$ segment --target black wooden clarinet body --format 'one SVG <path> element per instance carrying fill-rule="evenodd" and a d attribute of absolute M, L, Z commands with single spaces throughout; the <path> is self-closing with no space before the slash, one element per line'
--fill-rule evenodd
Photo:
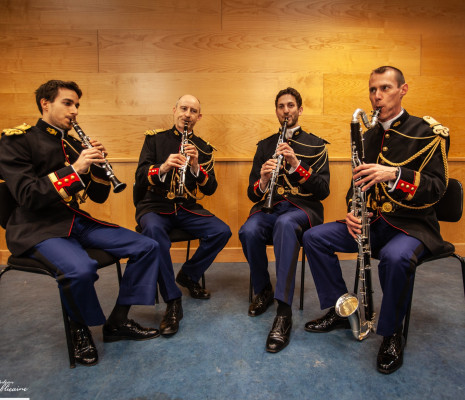
<path fill-rule="evenodd" d="M 126 184 L 119 181 L 114 174 L 111 166 L 107 160 L 105 159 L 104 163 L 101 165 L 105 170 L 109 180 L 113 186 L 113 192 L 118 193 L 122 191 L 126 188 Z M 90 141 L 90 138 L 85 134 L 76 121 L 72 120 L 71 123 L 76 132 L 83 143 L 88 149 L 93 147 Z"/>

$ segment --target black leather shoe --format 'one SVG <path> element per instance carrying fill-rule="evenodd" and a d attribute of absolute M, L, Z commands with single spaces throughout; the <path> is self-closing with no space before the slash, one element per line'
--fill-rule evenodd
<path fill-rule="evenodd" d="M 93 341 L 91 333 L 87 326 L 83 326 L 78 328 L 71 328 L 71 337 L 74 348 L 74 355 L 76 362 L 86 366 L 91 366 L 97 364 L 98 360 L 98 355 L 97 350 Z"/>
<path fill-rule="evenodd" d="M 284 316 L 276 316 L 274 320 L 272 328 L 267 338 L 266 345 L 266 352 L 276 353 L 280 351 L 284 348 L 289 344 L 291 331 L 292 327 L 292 317 Z"/>
<path fill-rule="evenodd" d="M 198 299 L 209 299 L 211 296 L 209 292 L 201 287 L 198 282 L 193 281 L 186 273 L 181 269 L 177 275 L 176 282 L 180 285 L 188 289 L 190 293 L 191 297 Z"/>
<path fill-rule="evenodd" d="M 181 298 L 174 300 L 167 303 L 167 307 L 163 318 L 160 325 L 160 331 L 161 335 L 166 336 L 171 336 L 178 332 L 179 326 L 179 321 L 183 318 L 183 314 L 182 303 Z"/>
<path fill-rule="evenodd" d="M 315 320 L 310 321 L 306 323 L 304 329 L 310 332 L 319 332 L 317 333 L 325 332 L 329 332 L 335 329 L 350 329 L 350 324 L 348 319 L 338 316 L 335 311 L 334 307 L 331 307 L 327 314 L 320 318 Z"/>
<path fill-rule="evenodd" d="M 257 316 L 262 314 L 273 304 L 274 298 L 274 294 L 272 289 L 263 289 L 260 293 L 256 295 L 252 302 L 249 306 L 248 315 L 252 317 Z"/>
<path fill-rule="evenodd" d="M 145 328 L 141 326 L 133 320 L 127 320 L 126 322 L 116 327 L 111 326 L 106 323 L 103 327 L 103 342 L 113 342 L 121 340 L 146 340 L 158 337 L 160 334 L 159 330 L 152 328 Z"/>
<path fill-rule="evenodd" d="M 379 350 L 377 358 L 377 367 L 378 371 L 384 374 L 389 374 L 394 372 L 401 367 L 403 363 L 403 358 L 404 340 L 401 329 L 399 330 L 391 336 L 385 337 L 384 338 Z"/>

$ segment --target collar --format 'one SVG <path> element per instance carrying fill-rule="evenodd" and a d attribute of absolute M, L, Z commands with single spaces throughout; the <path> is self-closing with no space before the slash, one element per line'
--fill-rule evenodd
<path fill-rule="evenodd" d="M 174 124 L 172 129 L 175 135 L 178 136 L 182 137 L 183 133 L 178 131 L 175 125 Z M 189 139 L 191 137 L 193 136 L 193 131 L 189 132 L 188 133 L 187 135 Z"/>
<path fill-rule="evenodd" d="M 61 139 L 65 138 L 67 135 L 67 131 L 61 129 L 49 124 L 42 119 L 39 119 L 36 125 L 39 128 L 43 131 L 44 131 L 53 136 L 59 137 Z"/>
<path fill-rule="evenodd" d="M 301 131 L 301 127 L 299 126 L 297 126 L 286 130 L 286 140 L 290 139 L 294 136 L 297 136 Z M 280 133 L 282 129 L 281 127 L 280 131 Z"/>
<path fill-rule="evenodd" d="M 384 130 L 387 130 L 391 128 L 395 128 L 401 125 L 408 118 L 409 114 L 402 108 L 401 112 L 395 117 L 388 121 L 382 122 L 380 122 L 383 127 Z"/>

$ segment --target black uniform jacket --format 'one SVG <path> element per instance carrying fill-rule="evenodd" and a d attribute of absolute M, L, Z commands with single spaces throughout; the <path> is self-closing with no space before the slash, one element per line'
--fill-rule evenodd
<path fill-rule="evenodd" d="M 200 215 L 211 216 L 210 212 L 197 203 L 196 199 L 188 194 L 181 206 L 168 197 L 174 193 L 177 183 L 178 170 L 172 170 L 167 173 L 163 182 L 160 179 L 159 167 L 166 161 L 170 154 L 179 153 L 181 144 L 182 134 L 173 127 L 171 129 L 163 131 L 150 130 L 146 132 L 146 137 L 141 152 L 138 166 L 136 172 L 136 180 L 134 190 L 134 201 L 136 208 L 136 222 L 144 215 L 149 212 L 164 214 L 174 213 L 177 208 L 181 207 L 189 211 Z M 213 167 L 213 148 L 201 138 L 192 133 L 188 137 L 189 143 L 196 145 L 198 152 L 198 160 L 200 167 L 199 176 L 195 177 L 188 166 L 185 176 L 185 185 L 190 193 L 194 195 L 211 195 L 216 191 L 217 183 Z"/>
<path fill-rule="evenodd" d="M 283 158 L 283 165 L 277 181 L 277 190 L 273 199 L 273 205 L 279 202 L 287 200 L 304 211 L 308 215 L 310 226 L 321 224 L 323 220 L 324 210 L 321 202 L 329 195 L 330 174 L 327 154 L 326 141 L 299 128 L 287 142 L 293 149 L 297 157 L 301 162 L 296 171 L 291 174 L 288 173 L 290 167 Z M 250 214 L 260 211 L 266 198 L 259 188 L 260 172 L 262 165 L 274 155 L 280 134 L 279 132 L 259 142 L 254 158 L 251 172 L 249 177 L 248 196 L 251 201 L 257 203 L 250 209 Z"/>
<path fill-rule="evenodd" d="M 447 173 L 447 154 L 449 147 L 449 135 L 440 129 L 436 134 L 425 119 L 412 116 L 405 111 L 392 125 L 386 132 L 380 124 L 364 133 L 365 163 L 378 163 L 386 165 L 400 167 L 400 178 L 393 193 L 379 184 L 370 189 L 368 203 L 375 212 L 372 222 L 378 217 L 382 217 L 391 225 L 420 240 L 433 254 L 438 251 L 443 242 L 433 204 L 439 201 L 446 189 Z M 347 200 L 350 205 L 352 197 L 352 188 L 348 191 Z M 431 155 L 430 160 L 422 167 L 425 162 Z M 434 142 L 438 142 L 435 149 Z"/>
<path fill-rule="evenodd" d="M 15 255 L 23 253 L 44 240 L 57 237 L 68 237 L 71 231 L 74 218 L 77 213 L 92 218 L 85 212 L 80 209 L 75 195 L 87 187 L 86 194 L 91 200 L 102 204 L 109 196 L 110 184 L 103 168 L 92 165 L 87 173 L 78 175 L 70 165 L 76 160 L 83 149 L 81 142 L 66 133 L 62 133 L 40 119 L 34 127 L 24 125 L 14 129 L 5 130 L 0 141 L 0 177 L 4 179 L 17 205 L 8 221 L 6 229 L 6 239 L 9 250 Z M 97 221 L 109 226 L 117 226 L 105 222 Z"/>

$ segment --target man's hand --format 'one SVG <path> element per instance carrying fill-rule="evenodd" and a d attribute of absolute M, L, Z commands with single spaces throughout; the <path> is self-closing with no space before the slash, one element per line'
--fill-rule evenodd
<path fill-rule="evenodd" d="M 283 155 L 287 163 L 287 164 L 292 165 L 290 166 L 295 169 L 299 166 L 299 161 L 296 156 L 293 149 L 290 147 L 288 143 L 284 142 L 279 145 L 277 149 L 277 154 L 279 155 Z"/>
<path fill-rule="evenodd" d="M 94 147 L 90 148 L 86 148 L 80 153 L 79 157 L 74 164 L 72 164 L 75 171 L 79 174 L 87 172 L 89 168 L 93 163 L 100 164 L 104 163 L 105 159 L 103 154 L 99 147 Z"/>
<path fill-rule="evenodd" d="M 379 164 L 363 164 L 353 169 L 353 178 L 356 182 L 356 186 L 363 185 L 362 191 L 365 191 L 375 184 L 380 182 L 384 182 L 396 179 L 396 173 L 397 167 L 392 167 L 386 166 Z M 360 180 L 356 181 L 358 178 L 362 178 Z"/>
<path fill-rule="evenodd" d="M 264 191 L 270 181 L 272 172 L 275 170 L 277 163 L 277 159 L 272 158 L 268 160 L 262 165 L 262 167 L 260 173 L 260 188 L 263 192 Z"/>

